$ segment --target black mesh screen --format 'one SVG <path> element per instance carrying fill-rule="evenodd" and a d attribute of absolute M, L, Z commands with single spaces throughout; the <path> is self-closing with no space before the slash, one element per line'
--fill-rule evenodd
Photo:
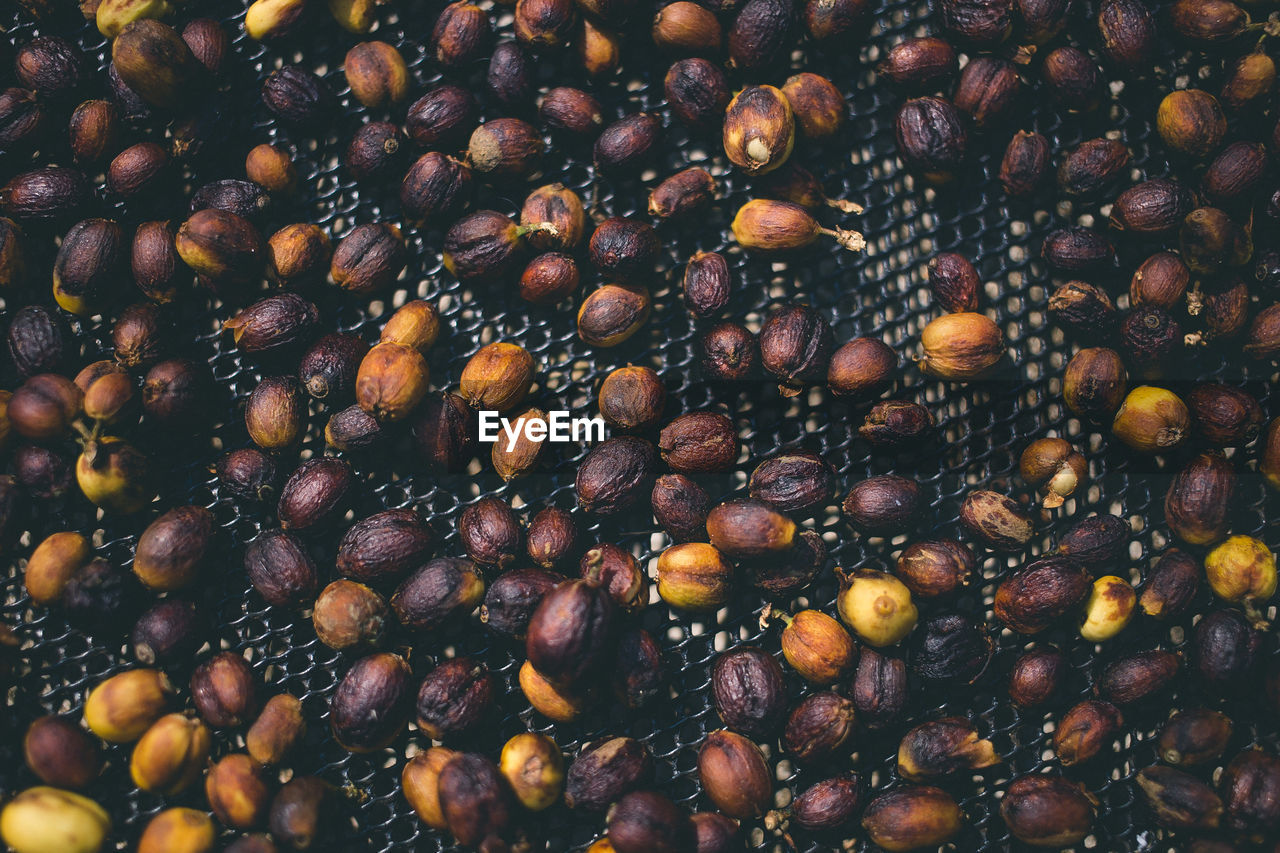
<path fill-rule="evenodd" d="M 933 190 L 903 171 L 896 158 L 892 119 L 903 96 L 874 81 L 873 64 L 897 40 L 933 31 L 927 3 L 881 0 L 864 38 L 826 47 L 802 43 L 790 63 L 829 75 L 847 94 L 851 118 L 835 141 L 797 147 L 796 156 L 823 178 L 829 194 L 866 205 L 862 216 L 823 219 L 863 231 L 870 249 L 856 256 L 826 241 L 799 255 L 777 259 L 744 256 L 731 239 L 727 223 L 750 194 L 749 182 L 726 166 L 718 139 L 689 135 L 664 106 L 661 83 L 667 62 L 652 52 L 644 26 L 636 26 L 622 78 L 589 84 L 571 56 L 547 55 L 536 62 L 542 84 L 591 85 L 611 118 L 644 109 L 661 115 L 666 134 L 660 162 L 636 181 L 595 176 L 588 147 L 554 137 L 534 181 L 481 188 L 477 206 L 515 214 L 529 189 L 555 180 L 577 189 L 596 215 L 645 215 L 649 187 L 681 167 L 702 164 L 716 176 L 721 198 L 714 213 L 697 224 L 660 224 L 666 250 L 652 318 L 638 336 L 614 349 L 591 349 L 578 340 L 570 305 L 534 309 L 517 300 L 512 285 L 468 287 L 442 270 L 440 232 L 407 228 L 410 264 L 394 296 L 371 303 L 326 289 L 313 293 L 327 327 L 357 331 L 372 341 L 392 307 L 418 295 L 435 301 L 448 325 L 430 358 L 435 388 L 454 388 L 467 357 L 490 340 L 518 341 L 532 352 L 540 368 L 536 405 L 592 414 L 599 379 L 622 364 L 651 364 L 668 383 L 669 412 L 721 408 L 736 418 L 745 451 L 733 474 L 705 480 L 714 498 L 741 490 L 757 460 L 782 448 L 817 449 L 838 469 L 842 488 L 876 472 L 917 477 L 932 497 L 927 520 L 911 538 L 956 533 L 959 502 L 972 487 L 1017 492 L 1016 459 L 1029 439 L 1053 433 L 1068 437 L 1089 456 L 1090 487 L 1042 525 L 1030 553 L 1046 551 L 1074 517 L 1113 511 L 1134 520 L 1130 574 L 1135 583 L 1167 542 L 1161 501 L 1176 460 L 1144 460 L 1070 417 L 1060 401 L 1060 377 L 1072 343 L 1047 323 L 1046 302 L 1053 285 L 1038 254 L 1045 232 L 1064 223 L 1106 221 L 1097 205 L 1059 204 L 1049 192 L 1025 204 L 1007 204 L 994 176 L 1007 139 L 1018 128 L 1046 133 L 1058 151 L 1114 129 L 1133 151 L 1133 177 L 1169 174 L 1153 130 L 1154 105 L 1180 74 L 1197 75 L 1199 67 L 1168 49 L 1145 79 L 1126 83 L 1112 104 L 1090 117 L 1066 116 L 1030 90 L 1012 125 L 970 137 L 970 164 L 954 186 Z M 312 730 L 293 770 L 318 774 L 351 792 L 351 820 L 335 850 L 445 849 L 450 843 L 418 822 L 397 790 L 408 744 L 426 742 L 414 731 L 372 756 L 349 756 L 327 735 L 327 698 L 350 662 L 318 642 L 307 615 L 267 607 L 245 581 L 241 545 L 273 521 L 272 510 L 221 493 L 207 466 L 221 450 L 248 445 L 241 414 L 244 396 L 275 367 L 245 359 L 217 330 L 232 309 L 199 296 L 183 303 L 181 352 L 208 363 L 218 382 L 217 416 L 201 435 L 146 435 L 163 478 L 163 503 L 210 506 L 227 533 L 205 590 L 222 645 L 247 652 L 268 689 L 302 696 Z M 235 41 L 221 143 L 211 144 L 189 184 L 243 175 L 243 155 L 256 143 L 280 140 L 296 151 L 301 191 L 274 204 L 270 229 L 294 221 L 319 222 L 336 240 L 357 223 L 399 220 L 397 180 L 360 186 L 339 166 L 346 139 L 369 115 L 346 92 L 341 59 L 358 38 L 339 30 L 316 2 L 309 22 L 284 42 L 263 46 L 243 36 L 242 2 L 200 3 L 200 11 L 224 16 Z M 736 290 L 725 315 L 757 327 L 769 305 L 796 299 L 820 308 L 843 341 L 858 335 L 878 336 L 898 349 L 905 367 L 893 395 L 926 403 L 939 421 L 938 441 L 896 456 L 874 451 L 856 435 L 865 410 L 816 389 L 786 400 L 766 381 L 728 388 L 702 383 L 695 368 L 699 328 L 679 299 L 680 266 L 696 250 L 723 251 L 730 260 Z M 550 733 L 568 756 L 599 734 L 627 733 L 645 740 L 657 759 L 662 790 L 694 807 L 701 806 L 695 754 L 705 732 L 719 725 L 705 688 L 713 654 L 739 641 L 778 650 L 777 631 L 758 628 L 759 594 L 746 588 L 714 621 L 679 617 L 655 603 L 643 620 L 664 647 L 673 696 L 638 714 L 603 706 L 575 725 L 553 725 L 530 710 L 514 680 L 523 651 L 493 640 L 478 622 L 448 638 L 399 637 L 419 673 L 447 652 L 479 654 L 507 685 L 500 729 L 463 745 L 496 755 L 500 740 L 526 728 Z M 25 598 L 21 562 L 42 537 L 57 529 L 99 530 L 102 554 L 124 564 L 149 516 L 95 519 L 83 504 L 70 501 L 38 507 L 5 575 L 4 616 L 19 625 L 27 660 L 5 721 L 14 747 L 28 721 L 43 712 L 76 709 L 93 684 L 130 663 L 123 645 L 88 636 Z M 1005 760 L 1000 767 L 950 783 L 969 818 L 957 850 L 1006 850 L 1012 843 L 996 811 L 1008 778 L 1051 763 L 1049 716 L 1016 711 L 1007 702 L 1004 680 L 1024 638 L 997 629 L 989 607 L 996 581 L 1018 559 L 986 558 L 983 584 L 949 607 L 987 621 L 999 653 L 973 687 L 930 687 L 913 678 L 915 697 L 907 724 L 943 712 L 972 718 Z M 478 474 L 439 476 L 415 470 L 403 449 L 356 462 L 363 483 L 355 518 L 389 506 L 414 506 L 430 520 L 445 554 L 462 553 L 452 528 L 462 506 L 492 493 L 532 512 L 551 502 L 570 509 L 579 448 L 560 446 L 553 462 L 529 477 L 504 485 L 486 462 Z M 924 284 L 925 263 L 943 249 L 972 258 L 986 283 L 982 302 L 1008 336 L 1013 357 L 997 376 L 965 386 L 927 380 L 911 364 L 920 330 L 936 313 Z M 1101 802 L 1092 847 L 1104 851 L 1175 849 L 1136 802 L 1129 777 L 1155 758 L 1149 741 L 1165 710 L 1127 713 L 1123 750 L 1069 775 L 1086 782 Z M 275 123 L 257 96 L 261 80 L 283 62 L 312 66 L 340 94 L 341 112 L 323 138 L 296 133 Z M 829 566 L 887 566 L 907 540 L 870 540 L 853 532 L 833 507 L 811 523 L 824 534 L 832 556 L 827 572 L 802 601 L 832 612 L 836 584 Z M 1170 629 L 1138 622 L 1097 653 L 1067 626 L 1042 638 L 1067 650 L 1078 671 L 1072 693 L 1086 694 L 1094 668 L 1126 650 L 1180 646 L 1191 619 Z M 398 45 L 413 69 L 415 98 L 441 77 L 422 48 L 439 4 L 406 0 L 385 9 L 374 37 Z M 90 792 L 114 815 L 120 844 L 131 843 L 163 801 L 128 785 L 128 748 L 110 749 L 111 768 Z M 38 25 L 9 8 L 0 12 L 1 48 L 50 32 L 77 39 L 90 64 L 105 68 L 110 46 L 75 14 Z M 649 560 L 664 544 L 646 513 L 599 521 L 576 512 L 586 540 L 621 543 Z M 1207 375 L 1247 381 L 1273 415 L 1267 376 L 1203 347 L 1168 380 L 1175 387 Z M 539 819 L 553 850 L 581 850 L 602 828 L 602 821 L 558 807 Z M 862 735 L 855 768 L 877 786 L 893 785 L 897 731 Z M 1256 474 L 1242 466 L 1237 532 L 1259 532 L 1276 504 Z M 1259 737 L 1275 745 L 1275 725 L 1248 704 L 1233 706 L 1240 746 Z M 171 210 L 131 209 L 103 197 L 99 206 L 126 221 L 181 215 L 184 194 L 174 192 Z M 799 789 L 839 768 L 792 767 L 773 744 L 781 777 Z M 1146 247 L 1123 246 L 1121 269 L 1105 284 L 1119 296 Z M 7 312 L 33 301 L 53 304 L 42 272 L 29 295 L 7 294 Z M 87 323 L 88 361 L 110 346 L 110 326 Z M 36 270 L 48 270 L 56 235 L 35 228 Z M 17 759 L 0 770 L 6 789 L 34 783 Z M 326 414 L 316 409 L 305 454 L 320 454 Z M 838 840 L 794 835 L 804 850 L 836 850 Z M 67 162 L 62 135 L 57 134 L 39 160 Z M 136 138 L 161 138 L 164 121 L 143 121 L 133 130 Z M 4 179 L 28 166 L 25 158 L 7 154 L 0 162 Z M 756 828 L 749 845 L 772 850 L 781 840 Z M 1183 688 L 1174 705 L 1220 701 Z M 510 36 L 510 10 L 494 7 L 502 37 Z M 316 544 L 330 571 L 336 536 Z M 481 88 L 483 63 L 456 78 Z M 106 74 L 98 74 L 84 97 L 104 95 Z M 221 736 L 219 751 L 237 749 L 238 734 Z M 1096 33 L 1082 24 L 1078 42 L 1091 47 Z"/>

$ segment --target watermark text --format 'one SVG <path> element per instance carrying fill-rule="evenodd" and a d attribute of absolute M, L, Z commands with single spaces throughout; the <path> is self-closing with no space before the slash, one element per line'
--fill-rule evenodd
<path fill-rule="evenodd" d="M 498 411 L 485 410 L 479 412 L 479 441 L 493 444 L 505 437 L 506 452 L 513 451 L 521 435 L 533 442 L 573 443 L 603 441 L 605 437 L 605 422 L 599 417 L 573 417 L 569 412 L 561 410 L 548 412 L 545 419 L 534 417 L 520 417 L 513 420 L 502 416 Z"/>

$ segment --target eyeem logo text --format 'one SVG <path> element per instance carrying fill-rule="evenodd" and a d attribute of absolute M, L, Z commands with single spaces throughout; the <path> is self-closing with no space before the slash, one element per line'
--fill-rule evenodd
<path fill-rule="evenodd" d="M 479 438 L 481 442 L 494 443 L 505 437 L 506 451 L 511 453 L 522 434 L 527 440 L 535 442 L 547 441 L 557 443 L 598 442 L 605 439 L 605 422 L 599 417 L 572 417 L 568 411 L 550 411 L 545 418 L 517 418 L 513 421 L 500 415 L 497 411 L 486 410 L 479 412 Z"/>

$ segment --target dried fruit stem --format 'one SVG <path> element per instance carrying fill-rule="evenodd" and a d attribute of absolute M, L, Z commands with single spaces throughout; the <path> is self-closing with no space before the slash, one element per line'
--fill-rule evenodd
<path fill-rule="evenodd" d="M 832 237 L 843 247 L 851 251 L 860 252 L 866 248 L 866 242 L 864 236 L 859 232 L 840 228 L 832 229 L 818 228 L 819 233 Z"/>
<path fill-rule="evenodd" d="M 553 223 L 547 222 L 542 222 L 532 225 L 521 225 L 517 227 L 517 236 L 522 237 L 530 233 L 544 233 L 554 238 L 560 236 L 559 230 Z"/>
<path fill-rule="evenodd" d="M 1186 295 L 1187 305 L 1187 311 L 1190 316 L 1197 316 L 1203 311 L 1203 295 L 1201 291 L 1199 281 L 1197 281 L 1192 290 Z"/>
<path fill-rule="evenodd" d="M 1256 629 L 1262 631 L 1266 631 L 1270 629 L 1271 625 L 1270 621 L 1266 618 L 1265 611 L 1257 607 L 1256 602 L 1252 599 L 1246 598 L 1242 604 L 1246 617 L 1251 625 Z"/>
<path fill-rule="evenodd" d="M 844 199 L 834 199 L 826 196 L 825 203 L 829 206 L 847 214 L 860 214 L 864 212 L 863 206 L 851 201 Z"/>
<path fill-rule="evenodd" d="M 77 420 L 72 423 L 72 428 L 76 431 L 82 440 L 82 445 L 91 443 L 95 441 L 98 435 L 98 429 L 99 425 L 96 421 L 93 430 L 88 429 L 81 420 Z"/>
<path fill-rule="evenodd" d="M 593 548 L 587 555 L 587 564 L 585 568 L 583 577 L 591 586 L 599 586 L 601 582 L 601 575 L 604 555 L 601 549 L 597 548 Z"/>
<path fill-rule="evenodd" d="M 784 626 L 790 626 L 793 621 L 793 616 L 781 610 L 775 609 L 772 604 L 767 604 L 761 612 L 759 619 L 759 625 L 762 630 L 767 629 L 770 623 L 775 620 L 783 622 Z"/>

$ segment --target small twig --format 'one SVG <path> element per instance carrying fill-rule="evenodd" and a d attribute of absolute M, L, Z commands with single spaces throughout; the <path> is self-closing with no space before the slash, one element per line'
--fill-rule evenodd
<path fill-rule="evenodd" d="M 833 229 L 819 228 L 819 232 L 825 235 L 833 237 L 841 246 L 851 251 L 860 252 L 864 251 L 867 245 L 864 236 L 859 232 L 851 230 L 837 228 Z"/>

